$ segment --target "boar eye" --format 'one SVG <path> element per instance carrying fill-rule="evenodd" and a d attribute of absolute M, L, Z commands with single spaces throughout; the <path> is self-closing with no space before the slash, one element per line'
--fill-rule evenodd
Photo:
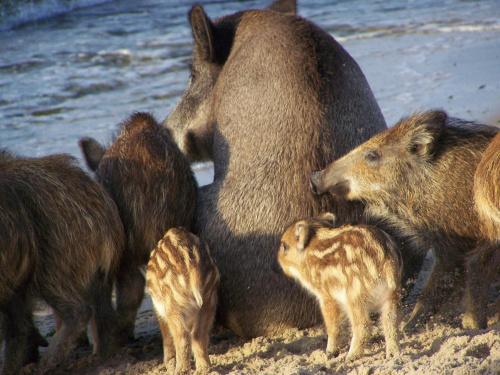
<path fill-rule="evenodd" d="M 194 70 L 191 70 L 190 77 L 190 83 L 194 82 L 196 80 L 197 74 Z"/>
<path fill-rule="evenodd" d="M 370 163 L 372 163 L 376 162 L 380 159 L 380 155 L 377 151 L 373 150 L 369 150 L 365 156 L 365 160 Z"/>
<path fill-rule="evenodd" d="M 285 243 L 282 243 L 283 252 L 285 253 L 289 250 L 289 246 Z"/>

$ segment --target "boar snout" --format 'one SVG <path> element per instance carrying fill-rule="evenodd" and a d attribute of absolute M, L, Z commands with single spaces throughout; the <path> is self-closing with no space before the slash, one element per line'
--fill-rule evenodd
<path fill-rule="evenodd" d="M 340 176 L 335 176 L 329 171 L 326 170 L 322 171 L 312 171 L 310 175 L 310 185 L 313 193 L 318 195 L 328 192 L 340 198 L 346 198 L 350 191 L 350 182 Z"/>
<path fill-rule="evenodd" d="M 315 170 L 310 173 L 310 177 L 309 180 L 312 191 L 315 194 L 321 194 L 324 192 L 317 187 L 320 186 L 321 182 L 321 172 L 316 170 Z"/>
<path fill-rule="evenodd" d="M 275 273 L 282 273 L 283 271 L 281 265 L 279 264 L 277 259 L 275 259 L 271 262 L 270 266 L 271 270 Z"/>

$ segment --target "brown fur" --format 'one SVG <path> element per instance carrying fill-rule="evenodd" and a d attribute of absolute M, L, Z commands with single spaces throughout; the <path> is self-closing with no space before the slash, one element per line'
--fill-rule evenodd
<path fill-rule="evenodd" d="M 436 257 L 433 270 L 406 326 L 409 330 L 422 322 L 452 295 L 461 296 L 465 274 L 465 259 L 474 249 L 480 236 L 480 224 L 473 208 L 472 186 L 475 169 L 489 143 L 497 132 L 496 128 L 449 117 L 442 110 L 415 114 L 401 121 L 393 127 L 374 137 L 323 170 L 311 174 L 311 184 L 317 193 L 329 191 L 335 195 L 351 200 L 360 200 L 366 203 L 368 214 L 389 222 L 412 241 L 418 251 L 425 254 L 430 248 Z"/>
<path fill-rule="evenodd" d="M 219 283 L 219 272 L 210 254 L 208 246 L 194 235 L 181 228 L 175 228 L 169 230 L 153 251 L 148 265 L 147 276 L 147 282 L 163 337 L 165 367 L 176 354 L 176 363 L 175 374 L 190 373 L 189 357 L 191 347 L 195 357 L 197 373 L 208 373 L 210 363 L 208 353 L 209 331 L 213 323 L 217 298 L 217 290 Z"/>
<path fill-rule="evenodd" d="M 399 251 L 393 239 L 383 231 L 372 226 L 346 224 L 336 228 L 325 224 L 324 220 L 310 219 L 295 223 L 286 230 L 281 239 L 281 244 L 276 260 L 286 275 L 295 279 L 315 296 L 319 301 L 328 336 L 327 351 L 338 355 L 341 316 L 345 312 L 349 318 L 353 334 L 347 360 L 354 360 L 362 355 L 370 333 L 370 312 L 380 312 L 386 341 L 386 357 L 399 356 L 398 328 L 402 269 L 403 265 Z"/>
<path fill-rule="evenodd" d="M 119 268 L 117 279 L 117 310 L 122 330 L 120 335 L 122 341 L 133 336 L 135 317 L 144 295 L 145 279 L 137 267 L 148 262 L 151 251 L 169 228 L 177 226 L 192 227 L 196 200 L 196 181 L 187 161 L 173 141 L 169 131 L 158 124 L 152 115 L 145 113 L 135 113 L 120 126 L 118 136 L 107 150 L 90 138 L 81 139 L 80 145 L 89 166 L 95 170 L 96 178 L 108 191 L 117 205 L 125 228 L 126 240 L 126 250 Z"/>
<path fill-rule="evenodd" d="M 75 159 L 67 155 L 54 155 L 41 158 L 28 158 L 16 157 L 4 150 L 0 152 L 0 274 L 0 310 L 3 321 L 1 325 L 6 342 L 3 374 L 17 373 L 24 356 L 36 357 L 30 340 L 36 339 L 39 345 L 43 343 L 32 321 L 33 298 L 41 298 L 52 307 L 62 320 L 62 327 L 52 340 L 42 359 L 41 369 L 46 370 L 54 367 L 64 360 L 94 313 L 96 351 L 103 357 L 111 355 L 114 350 L 115 319 L 111 301 L 111 282 L 124 246 L 123 228 L 115 204 L 102 188 L 75 165 Z"/>
<path fill-rule="evenodd" d="M 478 248 L 472 256 L 468 264 L 467 297 L 467 307 L 463 322 L 465 328 L 487 328 L 487 307 L 489 286 L 500 273 L 500 144 L 500 134 L 495 137 L 486 150 L 484 155 L 479 163 L 474 176 L 474 204 L 479 217 L 483 238 Z"/>
<path fill-rule="evenodd" d="M 190 83 L 180 102 L 164 123 L 172 132 L 181 149 L 191 161 L 214 160 L 214 183 L 200 189 L 196 217 L 195 232 L 208 243 L 222 275 L 217 320 L 243 337 L 277 334 L 288 328 L 312 326 L 320 321 L 319 310 L 310 308 L 314 301 L 291 282 L 270 272 L 268 265 L 273 257 L 286 222 L 318 214 L 324 210 L 332 211 L 342 218 L 361 216 L 360 206 L 351 204 L 336 204 L 331 197 L 314 197 L 309 190 L 307 177 L 310 170 L 321 168 L 386 127 L 380 110 L 360 68 L 347 52 L 326 32 L 309 21 L 294 15 L 295 1 L 288 0 L 265 10 L 250 10 L 210 20 L 201 6 L 194 6 L 189 15 L 194 37 L 193 61 Z"/>

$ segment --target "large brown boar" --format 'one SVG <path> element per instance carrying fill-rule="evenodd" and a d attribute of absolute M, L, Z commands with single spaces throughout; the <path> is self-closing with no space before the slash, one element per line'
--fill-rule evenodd
<path fill-rule="evenodd" d="M 500 134 L 498 134 L 487 148 L 483 157 L 479 163 L 474 176 L 474 204 L 479 217 L 483 238 L 468 263 L 467 296 L 466 314 L 463 319 L 463 325 L 467 328 L 487 328 L 487 307 L 489 286 L 499 274 L 500 270 L 500 194 L 499 190 L 500 184 Z"/>
<path fill-rule="evenodd" d="M 151 252 L 169 228 L 179 226 L 192 227 L 196 201 L 197 184 L 189 164 L 173 140 L 168 130 L 159 125 L 152 115 L 145 113 L 135 113 L 120 125 L 118 135 L 107 150 L 93 139 L 85 138 L 80 140 L 80 145 L 88 165 L 95 173 L 96 178 L 110 194 L 117 206 L 124 225 L 126 240 L 126 249 L 120 264 L 116 282 L 117 286 L 117 311 L 121 329 L 120 337 L 122 341 L 133 337 L 135 317 L 144 295 L 145 279 L 138 267 L 147 264 Z"/>
<path fill-rule="evenodd" d="M 96 349 L 101 357 L 107 357 L 114 352 L 115 316 L 111 301 L 112 280 L 124 246 L 124 232 L 116 206 L 104 189 L 75 165 L 75 159 L 68 155 L 54 155 L 41 158 L 28 158 L 16 157 L 3 149 L 0 153 L 0 270 L 0 311 L 3 318 L 2 326 L 5 342 L 4 374 L 18 373 L 24 356 L 32 349 L 32 343 L 26 341 L 38 336 L 32 320 L 33 298 L 41 298 L 55 311 L 62 321 L 61 329 L 56 333 L 42 359 L 41 366 L 42 371 L 52 368 L 64 360 L 93 315 Z"/>
<path fill-rule="evenodd" d="M 273 269 L 278 272 L 280 268 L 286 275 L 296 280 L 317 298 L 321 308 L 328 337 L 327 351 L 338 356 L 340 348 L 339 342 L 343 312 L 347 313 L 352 329 L 352 339 L 346 360 L 353 360 L 363 355 L 364 348 L 369 339 L 371 322 L 370 312 L 380 313 L 386 342 L 386 357 L 399 356 L 398 325 L 399 327 L 401 281 L 403 266 L 401 256 L 394 240 L 385 232 L 375 227 L 361 224 L 346 224 L 336 227 L 335 222 L 324 218 L 297 221 L 284 232 Z"/>
<path fill-rule="evenodd" d="M 190 359 L 191 347 L 194 354 L 197 374 L 208 373 L 210 362 L 208 354 L 209 332 L 214 319 L 219 281 L 219 272 L 210 254 L 208 246 L 195 235 L 182 228 L 171 228 L 159 242 L 157 247 L 152 251 L 147 271 L 147 282 L 163 337 L 164 355 L 164 363 L 166 367 L 170 359 L 176 357 L 175 374 L 181 374 L 190 373 Z"/>
<path fill-rule="evenodd" d="M 480 225 L 473 207 L 472 189 L 475 169 L 489 143 L 497 132 L 496 128 L 449 117 L 442 111 L 429 111 L 424 113 L 416 114 L 402 120 L 393 127 L 374 137 L 321 171 L 311 173 L 310 180 L 314 192 L 319 193 L 329 192 L 336 196 L 350 200 L 359 200 L 366 203 L 366 214 L 388 221 L 414 243 L 415 248 L 424 253 L 431 249 L 435 257 L 433 269 L 406 326 L 409 330 L 422 322 L 455 292 L 461 292 L 465 275 L 465 258 L 475 247 L 480 236 Z"/>
<path fill-rule="evenodd" d="M 385 122 L 374 96 L 360 68 L 347 52 L 326 32 L 309 21 L 295 15 L 295 1 L 286 0 L 273 3 L 268 9 L 245 11 L 211 20 L 200 5 L 194 6 L 189 13 L 189 20 L 193 31 L 194 47 L 190 82 L 180 101 L 163 124 L 172 130 L 177 143 L 190 161 L 214 160 L 214 182 L 200 189 L 197 207 L 195 233 L 208 243 L 221 273 L 217 320 L 240 335 L 246 337 L 277 334 L 290 327 L 306 327 L 320 322 L 321 316 L 312 299 L 291 281 L 275 276 L 268 267 L 287 222 L 316 215 L 325 210 L 331 211 L 341 218 L 361 215 L 360 205 L 346 204 L 339 205 L 329 196 L 316 197 L 311 193 L 307 182 L 309 170 L 321 168 L 385 128 Z"/>

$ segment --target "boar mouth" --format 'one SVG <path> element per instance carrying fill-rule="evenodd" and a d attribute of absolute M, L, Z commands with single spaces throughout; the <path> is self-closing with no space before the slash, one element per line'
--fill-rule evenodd
<path fill-rule="evenodd" d="M 349 181 L 345 180 L 338 182 L 332 186 L 328 188 L 328 190 L 331 194 L 336 196 L 340 198 L 346 198 L 350 191 L 350 185 Z"/>

